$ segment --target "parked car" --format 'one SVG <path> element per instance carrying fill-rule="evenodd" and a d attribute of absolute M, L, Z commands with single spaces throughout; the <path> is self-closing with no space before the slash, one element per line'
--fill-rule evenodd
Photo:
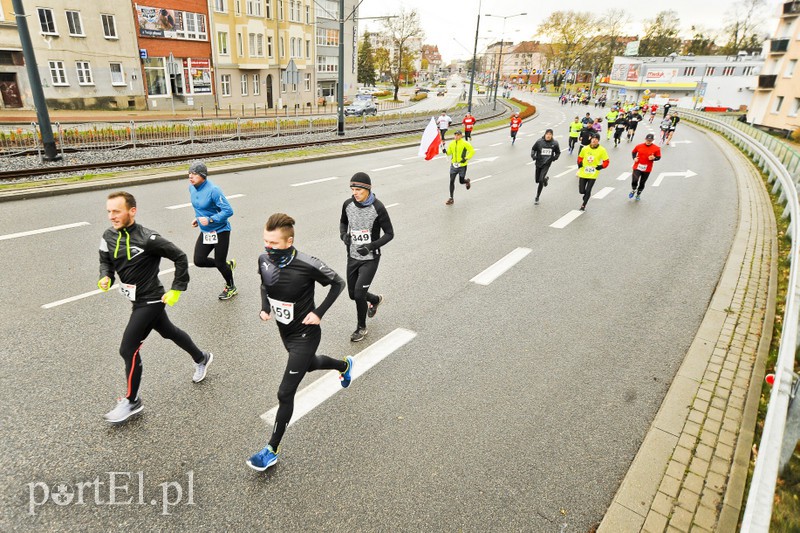
<path fill-rule="evenodd" d="M 417 87 L 415 90 L 415 95 L 423 92 L 426 93 L 430 92 L 429 88 L 421 87 Z"/>
<path fill-rule="evenodd" d="M 446 93 L 447 92 L 446 89 L 441 89 L 437 92 L 437 96 L 444 96 Z"/>
<path fill-rule="evenodd" d="M 353 115 L 357 116 L 372 115 L 377 115 L 377 108 L 373 102 L 362 99 L 358 99 L 350 105 L 344 108 L 344 114 L 347 116 Z"/>

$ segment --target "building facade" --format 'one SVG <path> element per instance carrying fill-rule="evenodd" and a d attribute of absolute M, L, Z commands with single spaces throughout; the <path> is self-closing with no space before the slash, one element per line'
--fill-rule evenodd
<path fill-rule="evenodd" d="M 421 69 L 420 73 L 421 81 L 430 81 L 437 80 L 442 66 L 442 58 L 437 45 L 422 45 L 421 52 Z"/>
<path fill-rule="evenodd" d="M 750 105 L 758 76 L 764 64 L 764 59 L 759 56 L 733 56 L 614 57 L 611 76 L 599 85 L 607 91 L 609 101 L 626 101 L 637 102 L 646 97 L 658 104 L 669 102 L 680 107 L 742 110 Z"/>
<path fill-rule="evenodd" d="M 139 109 L 144 107 L 144 95 L 129 0 L 106 0 L 102 4 L 73 2 L 68 0 L 48 0 L 40 2 L 25 0 L 24 6 L 38 69 L 47 103 L 53 109 Z M 17 63 L 16 84 L 20 91 L 23 106 L 32 108 L 29 85 L 21 70 L 23 62 L 20 55 L 12 51 L 10 60 Z M 0 71 L 5 73 L 6 84 L 10 79 L 7 64 Z M 3 12 L 11 8 L 3 1 Z M 21 48 L 17 35 L 17 49 Z"/>
<path fill-rule="evenodd" d="M 32 99 L 15 17 L 13 12 L 11 0 L 0 0 L 0 109 L 27 108 L 32 108 Z"/>
<path fill-rule="evenodd" d="M 796 131 L 800 126 L 798 115 L 800 111 L 800 72 L 797 67 L 800 56 L 800 1 L 783 2 L 781 6 L 781 16 L 774 37 L 766 42 L 764 51 L 766 56 L 765 65 L 759 77 L 747 118 L 749 122 L 770 129 L 785 132 Z"/>
<path fill-rule="evenodd" d="M 359 2 L 355 0 L 345 0 L 344 5 L 345 9 L 344 36 L 339 36 L 339 22 L 340 18 L 338 0 L 318 0 L 317 6 L 315 34 L 316 54 L 316 97 L 330 103 L 336 100 L 339 69 L 343 69 L 344 79 L 344 96 L 352 96 L 357 91 L 358 69 L 358 35 L 357 6 Z M 338 51 L 340 42 L 344 43 L 345 65 L 339 65 Z"/>

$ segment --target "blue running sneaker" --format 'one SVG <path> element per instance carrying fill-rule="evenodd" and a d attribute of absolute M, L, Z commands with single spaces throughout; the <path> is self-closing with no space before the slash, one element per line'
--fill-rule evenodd
<path fill-rule="evenodd" d="M 640 194 L 642 193 L 637 193 L 635 197 L 636 202 L 641 200 L 641 196 Z"/>
<path fill-rule="evenodd" d="M 263 472 L 269 467 L 275 464 L 278 459 L 278 454 L 274 452 L 270 445 L 267 446 L 249 458 L 247 461 L 248 466 L 257 471 Z"/>
<path fill-rule="evenodd" d="M 628 196 L 629 199 L 633 199 L 634 197 L 635 191 L 631 191 Z"/>
<path fill-rule="evenodd" d="M 352 380 L 351 374 L 354 362 L 352 356 L 348 356 L 344 359 L 347 363 L 347 367 L 344 372 L 340 373 L 340 378 L 342 388 L 348 388 Z"/>

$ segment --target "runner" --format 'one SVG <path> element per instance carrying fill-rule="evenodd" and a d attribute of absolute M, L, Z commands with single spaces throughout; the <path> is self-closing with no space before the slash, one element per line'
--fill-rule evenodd
<path fill-rule="evenodd" d="M 449 127 L 453 120 L 443 111 L 436 121 L 441 136 L 443 148 L 444 153 L 444 146 L 445 136 L 447 131 Z"/>
<path fill-rule="evenodd" d="M 510 131 L 512 147 L 514 145 L 518 131 L 520 128 L 523 120 L 519 116 L 519 112 L 517 112 L 510 118 Z"/>
<path fill-rule="evenodd" d="M 584 211 L 591 196 L 591 192 L 601 169 L 608 168 L 609 158 L 607 151 L 600 144 L 600 134 L 594 134 L 591 140 L 590 145 L 582 148 L 578 157 L 577 162 L 579 168 L 577 174 L 579 181 L 579 193 L 583 195 L 583 202 L 579 210 Z"/>
<path fill-rule="evenodd" d="M 132 302 L 132 311 L 123 335 L 119 351 L 124 361 L 127 389 L 125 397 L 119 399 L 115 408 L 104 415 L 105 420 L 110 423 L 121 423 L 144 409 L 139 393 L 142 373 L 141 350 L 142 344 L 153 329 L 164 338 L 170 340 L 192 356 L 195 368 L 192 380 L 197 384 L 205 378 L 208 367 L 213 360 L 213 353 L 201 351 L 186 333 L 172 324 L 167 316 L 165 305 L 173 306 L 187 287 L 189 280 L 188 259 L 181 250 L 154 231 L 135 223 L 137 211 L 135 198 L 128 192 L 116 192 L 109 195 L 105 206 L 112 226 L 104 231 L 100 244 L 100 278 L 97 285 L 102 292 L 108 291 L 114 283 L 115 275 L 119 278 L 120 291 Z M 175 263 L 175 273 L 170 291 L 165 291 L 158 278 L 160 261 L 163 256 Z"/>
<path fill-rule="evenodd" d="M 613 126 L 614 132 L 613 138 L 615 149 L 621 142 L 621 138 L 623 133 L 627 130 L 628 126 L 627 115 L 620 113 L 617 118 Z M 609 125 L 609 129 L 611 129 L 611 125 Z"/>
<path fill-rule="evenodd" d="M 680 117 L 678 115 L 677 111 L 673 112 L 670 118 L 670 124 L 668 130 L 668 134 L 666 140 L 666 144 L 668 145 L 671 143 L 677 126 L 680 121 Z"/>
<path fill-rule="evenodd" d="M 654 118 L 655 118 L 658 107 L 658 104 L 653 103 L 650 108 L 650 112 L 649 123 L 653 123 Z"/>
<path fill-rule="evenodd" d="M 583 127 L 578 116 L 576 116 L 573 121 L 569 126 L 569 154 L 571 155 L 578 140 L 581 131 Z"/>
<path fill-rule="evenodd" d="M 357 327 L 349 339 L 353 342 L 359 342 L 367 336 L 366 318 L 375 316 L 379 305 L 383 302 L 383 295 L 376 295 L 368 292 L 378 267 L 381 255 L 381 247 L 393 239 L 394 235 L 392 224 L 385 206 L 371 191 L 371 178 L 367 173 L 357 172 L 351 179 L 350 185 L 352 196 L 344 202 L 339 227 L 341 240 L 346 244 L 348 252 L 347 269 L 347 283 L 350 299 L 356 301 L 357 319 Z"/>
<path fill-rule="evenodd" d="M 547 174 L 553 161 L 556 161 L 560 156 L 560 148 L 558 142 L 553 139 L 553 129 L 547 129 L 543 137 L 536 141 L 531 150 L 531 157 L 534 162 L 535 168 L 535 181 L 538 185 L 534 204 L 539 206 L 539 201 L 542 189 L 548 185 L 549 179 Z"/>
<path fill-rule="evenodd" d="M 673 105 L 668 102 L 663 105 L 663 117 L 665 118 L 669 115 L 669 111 Z"/>
<path fill-rule="evenodd" d="M 584 128 L 580 131 L 579 140 L 581 146 L 581 150 L 584 146 L 588 146 L 595 132 L 591 124 L 584 124 Z M 580 148 L 579 151 L 580 154 Z"/>
<path fill-rule="evenodd" d="M 621 112 L 620 111 L 619 105 L 612 107 L 611 109 L 605 116 L 606 121 L 608 125 L 607 132 L 607 140 L 610 140 L 614 129 L 613 125 L 615 124 L 617 119 Z"/>
<path fill-rule="evenodd" d="M 295 395 L 301 381 L 308 372 L 334 369 L 340 372 L 341 385 L 346 388 L 350 385 L 353 360 L 349 355 L 343 361 L 316 354 L 321 338 L 320 322 L 326 312 L 344 289 L 345 283 L 334 271 L 318 259 L 294 249 L 294 219 L 284 213 L 275 213 L 267 220 L 263 235 L 266 252 L 259 257 L 258 264 L 261 281 L 262 302 L 260 316 L 261 320 L 268 321 L 275 318 L 281 339 L 288 353 L 288 360 L 278 391 L 279 404 L 271 437 L 267 446 L 247 459 L 247 465 L 258 471 L 263 471 L 277 462 L 280 451 L 280 443 L 293 414 Z M 321 305 L 316 305 L 314 299 L 315 283 L 331 288 Z"/>
<path fill-rule="evenodd" d="M 633 140 L 637 128 L 639 123 L 643 120 L 643 116 L 639 113 L 638 108 L 634 108 L 628 115 L 627 120 L 627 124 L 628 128 L 627 133 L 627 142 L 631 142 Z"/>
<path fill-rule="evenodd" d="M 671 116 L 667 115 L 661 122 L 659 126 L 661 133 L 661 144 L 664 144 L 667 140 L 672 123 Z"/>
<path fill-rule="evenodd" d="M 464 129 L 464 136 L 465 140 L 471 140 L 471 134 L 476 121 L 475 117 L 468 112 L 467 112 L 465 116 L 462 121 Z"/>
<path fill-rule="evenodd" d="M 661 159 L 661 152 L 659 147 L 653 143 L 654 135 L 649 132 L 645 138 L 645 142 L 636 146 L 632 152 L 633 161 L 632 182 L 632 190 L 627 197 L 630 199 L 634 198 L 639 201 L 646 182 L 653 168 L 653 162 Z"/>
<path fill-rule="evenodd" d="M 450 196 L 445 205 L 454 205 L 455 176 L 459 176 L 459 183 L 465 184 L 467 190 L 471 189 L 471 184 L 470 179 L 466 178 L 467 164 L 474 154 L 474 149 L 469 142 L 463 140 L 461 131 L 457 130 L 454 134 L 454 140 L 447 145 L 446 153 L 450 159 Z"/>
<path fill-rule="evenodd" d="M 202 268 L 216 268 L 222 275 L 225 281 L 225 287 L 218 297 L 221 300 L 228 300 L 238 293 L 234 283 L 233 274 L 236 264 L 235 259 L 227 260 L 230 240 L 231 227 L 228 220 L 233 214 L 233 210 L 220 188 L 207 179 L 208 173 L 206 165 L 198 160 L 191 164 L 189 169 L 190 193 L 191 202 L 195 212 L 195 217 L 190 225 L 201 228 L 195 245 L 193 262 L 196 266 Z M 209 254 L 214 250 L 214 260 L 209 259 Z"/>
<path fill-rule="evenodd" d="M 591 118 L 591 115 L 588 111 L 582 120 L 581 118 L 581 122 L 583 125 L 587 125 L 591 126 L 594 122 L 594 119 Z"/>

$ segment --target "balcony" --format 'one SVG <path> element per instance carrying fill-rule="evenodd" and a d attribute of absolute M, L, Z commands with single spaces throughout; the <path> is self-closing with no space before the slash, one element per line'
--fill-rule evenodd
<path fill-rule="evenodd" d="M 767 90 L 775 88 L 776 78 L 777 80 L 777 75 L 758 75 L 758 89 Z"/>
<path fill-rule="evenodd" d="M 797 0 L 793 1 L 785 2 L 783 6 L 783 17 L 795 17 L 800 15 L 800 1 Z"/>
<path fill-rule="evenodd" d="M 787 52 L 789 44 L 790 39 L 786 38 L 780 39 L 772 39 L 770 42 L 770 53 L 783 53 Z"/>

